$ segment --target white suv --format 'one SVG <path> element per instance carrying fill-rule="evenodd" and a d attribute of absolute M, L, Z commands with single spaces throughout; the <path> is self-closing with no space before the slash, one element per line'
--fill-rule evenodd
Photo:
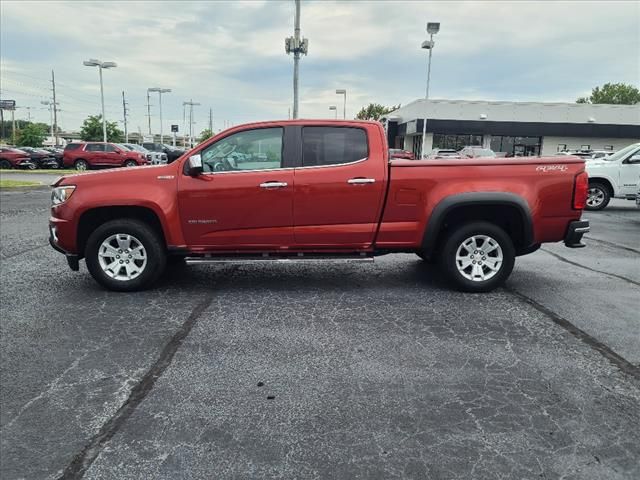
<path fill-rule="evenodd" d="M 634 200 L 638 191 L 640 172 L 640 142 L 629 146 L 607 157 L 586 162 L 586 170 L 589 176 L 589 189 L 586 210 L 600 210 L 606 207 L 612 197 Z"/>

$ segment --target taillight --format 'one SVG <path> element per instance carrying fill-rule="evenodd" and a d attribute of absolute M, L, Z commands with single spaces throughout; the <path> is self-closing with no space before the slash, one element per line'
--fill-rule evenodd
<path fill-rule="evenodd" d="M 574 182 L 573 204 L 573 208 L 577 210 L 581 210 L 585 209 L 588 192 L 588 174 L 583 171 L 576 176 Z"/>

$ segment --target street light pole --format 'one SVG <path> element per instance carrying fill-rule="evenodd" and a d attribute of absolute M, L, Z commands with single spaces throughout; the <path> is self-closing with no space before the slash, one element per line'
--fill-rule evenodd
<path fill-rule="evenodd" d="M 86 66 L 97 66 L 99 71 L 102 113 L 103 135 L 103 140 L 106 144 L 107 140 L 106 119 L 105 113 L 104 98 L 103 78 L 102 69 L 114 68 L 118 65 L 114 62 L 102 62 L 96 59 L 91 59 L 82 63 Z"/>
<path fill-rule="evenodd" d="M 163 132 L 162 109 L 162 94 L 171 92 L 171 89 L 167 89 L 158 87 L 153 87 L 155 88 L 148 88 L 148 92 L 157 92 L 159 95 L 159 106 L 160 128 L 160 143 L 163 143 Z"/>
<path fill-rule="evenodd" d="M 345 96 L 344 97 L 343 100 L 343 119 L 346 119 L 346 89 L 337 89 L 336 92 L 336 94 Z M 337 117 L 337 111 L 336 113 L 336 119 Z"/>
<path fill-rule="evenodd" d="M 427 120 L 429 92 L 430 80 L 430 76 L 432 53 L 434 46 L 433 35 L 438 33 L 440 27 L 440 23 L 435 23 L 429 22 L 427 25 L 427 32 L 430 36 L 430 40 L 424 41 L 421 48 L 429 50 L 427 70 L 427 79 L 425 97 L 425 115 L 423 122 L 422 142 L 420 158 L 424 158 L 426 143 L 426 126 Z"/>
<path fill-rule="evenodd" d="M 299 67 L 299 61 L 302 54 L 307 55 L 308 49 L 308 40 L 305 38 L 300 39 L 300 0 L 295 0 L 294 36 L 285 39 L 285 50 L 287 54 L 294 53 L 294 59 L 293 92 L 294 93 L 293 104 L 293 119 L 298 119 L 298 89 Z"/>

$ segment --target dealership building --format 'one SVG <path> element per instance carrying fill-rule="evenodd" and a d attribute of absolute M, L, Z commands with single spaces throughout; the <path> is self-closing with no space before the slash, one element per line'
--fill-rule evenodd
<path fill-rule="evenodd" d="M 465 146 L 474 145 L 490 148 L 502 156 L 521 156 L 552 155 L 563 150 L 618 150 L 632 143 L 640 142 L 640 105 L 615 105 L 563 103 L 439 100 L 421 100 L 411 102 L 380 119 L 386 126 L 389 143 L 392 147 L 412 151 L 419 158 L 422 146 L 423 122 L 426 117 L 426 141 L 425 150 L 427 154 L 434 149 L 460 149 Z"/>

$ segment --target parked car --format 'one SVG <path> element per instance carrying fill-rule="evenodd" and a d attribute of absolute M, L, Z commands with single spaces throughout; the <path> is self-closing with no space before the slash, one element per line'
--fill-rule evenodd
<path fill-rule="evenodd" d="M 49 152 L 45 150 L 37 148 L 29 147 L 20 147 L 20 150 L 24 151 L 30 158 L 31 162 L 38 168 L 42 169 L 51 168 L 56 169 L 60 167 L 59 163 L 55 159 L 53 155 Z"/>
<path fill-rule="evenodd" d="M 613 151 L 599 150 L 594 150 L 596 151 L 592 151 L 589 157 L 589 159 L 599 159 L 607 157 L 613 154 L 614 153 Z"/>
<path fill-rule="evenodd" d="M 91 175 L 63 177 L 54 184 L 50 222 L 50 244 L 65 255 L 70 268 L 77 271 L 82 257 L 95 280 L 110 290 L 129 291 L 149 287 L 162 273 L 169 257 L 186 257 L 187 264 L 247 260 L 365 260 L 388 253 L 413 251 L 426 260 L 439 260 L 445 276 L 459 289 L 473 292 L 490 291 L 503 283 L 511 273 L 516 256 L 532 253 L 544 242 L 562 241 L 570 248 L 583 247 L 582 235 L 589 230 L 589 222 L 580 218 L 587 198 L 588 179 L 584 161 L 576 158 L 523 158 L 519 164 L 485 157 L 453 162 L 447 167 L 400 159 L 387 163 L 386 133 L 380 123 L 363 121 L 292 120 L 255 123 L 233 127 L 196 146 L 189 156 L 158 168 L 101 172 Z M 234 152 L 267 152 L 268 162 L 231 163 L 227 158 Z M 501 176 L 496 176 L 495 164 L 501 163 Z"/>
<path fill-rule="evenodd" d="M 166 154 L 161 152 L 153 152 L 146 149 L 142 146 L 137 144 L 120 144 L 127 149 L 131 151 L 136 151 L 144 154 L 151 163 L 155 165 L 168 163 L 168 158 Z"/>
<path fill-rule="evenodd" d="M 452 149 L 435 149 L 426 157 L 429 159 L 437 159 L 456 158 L 460 158 L 460 154 L 456 150 Z"/>
<path fill-rule="evenodd" d="M 390 149 L 389 152 L 389 157 L 393 159 L 394 158 L 406 159 L 413 160 L 415 159 L 415 155 L 412 152 L 400 149 Z"/>
<path fill-rule="evenodd" d="M 587 210 L 600 210 L 606 207 L 612 197 L 625 199 L 634 200 L 639 185 L 640 169 L 640 143 L 636 143 L 626 147 L 611 155 L 603 158 L 587 162 L 586 169 L 589 175 L 589 188 L 587 206 Z"/>
<path fill-rule="evenodd" d="M 496 158 L 496 154 L 491 149 L 485 148 L 478 146 L 466 146 L 457 152 L 459 157 L 464 158 Z"/>
<path fill-rule="evenodd" d="M 60 168 L 62 168 L 63 164 L 63 154 L 64 150 L 63 148 L 53 147 L 46 147 L 42 149 L 53 155 L 53 156 L 56 160 L 57 161 Z"/>
<path fill-rule="evenodd" d="M 149 151 L 163 153 L 167 155 L 167 160 L 170 164 L 184 154 L 184 151 L 164 144 L 152 142 L 143 142 L 142 146 Z"/>
<path fill-rule="evenodd" d="M 150 163 L 145 154 L 135 151 L 131 151 L 122 146 L 113 143 L 93 142 L 85 143 L 70 143 L 65 148 L 63 156 L 63 163 L 66 168 L 74 168 L 81 171 L 98 167 L 130 167 L 140 165 L 145 165 Z"/>
<path fill-rule="evenodd" d="M 31 160 L 29 155 L 25 152 L 19 149 L 3 146 L 0 149 L 0 169 L 21 168 L 34 170 L 36 166 Z"/>

